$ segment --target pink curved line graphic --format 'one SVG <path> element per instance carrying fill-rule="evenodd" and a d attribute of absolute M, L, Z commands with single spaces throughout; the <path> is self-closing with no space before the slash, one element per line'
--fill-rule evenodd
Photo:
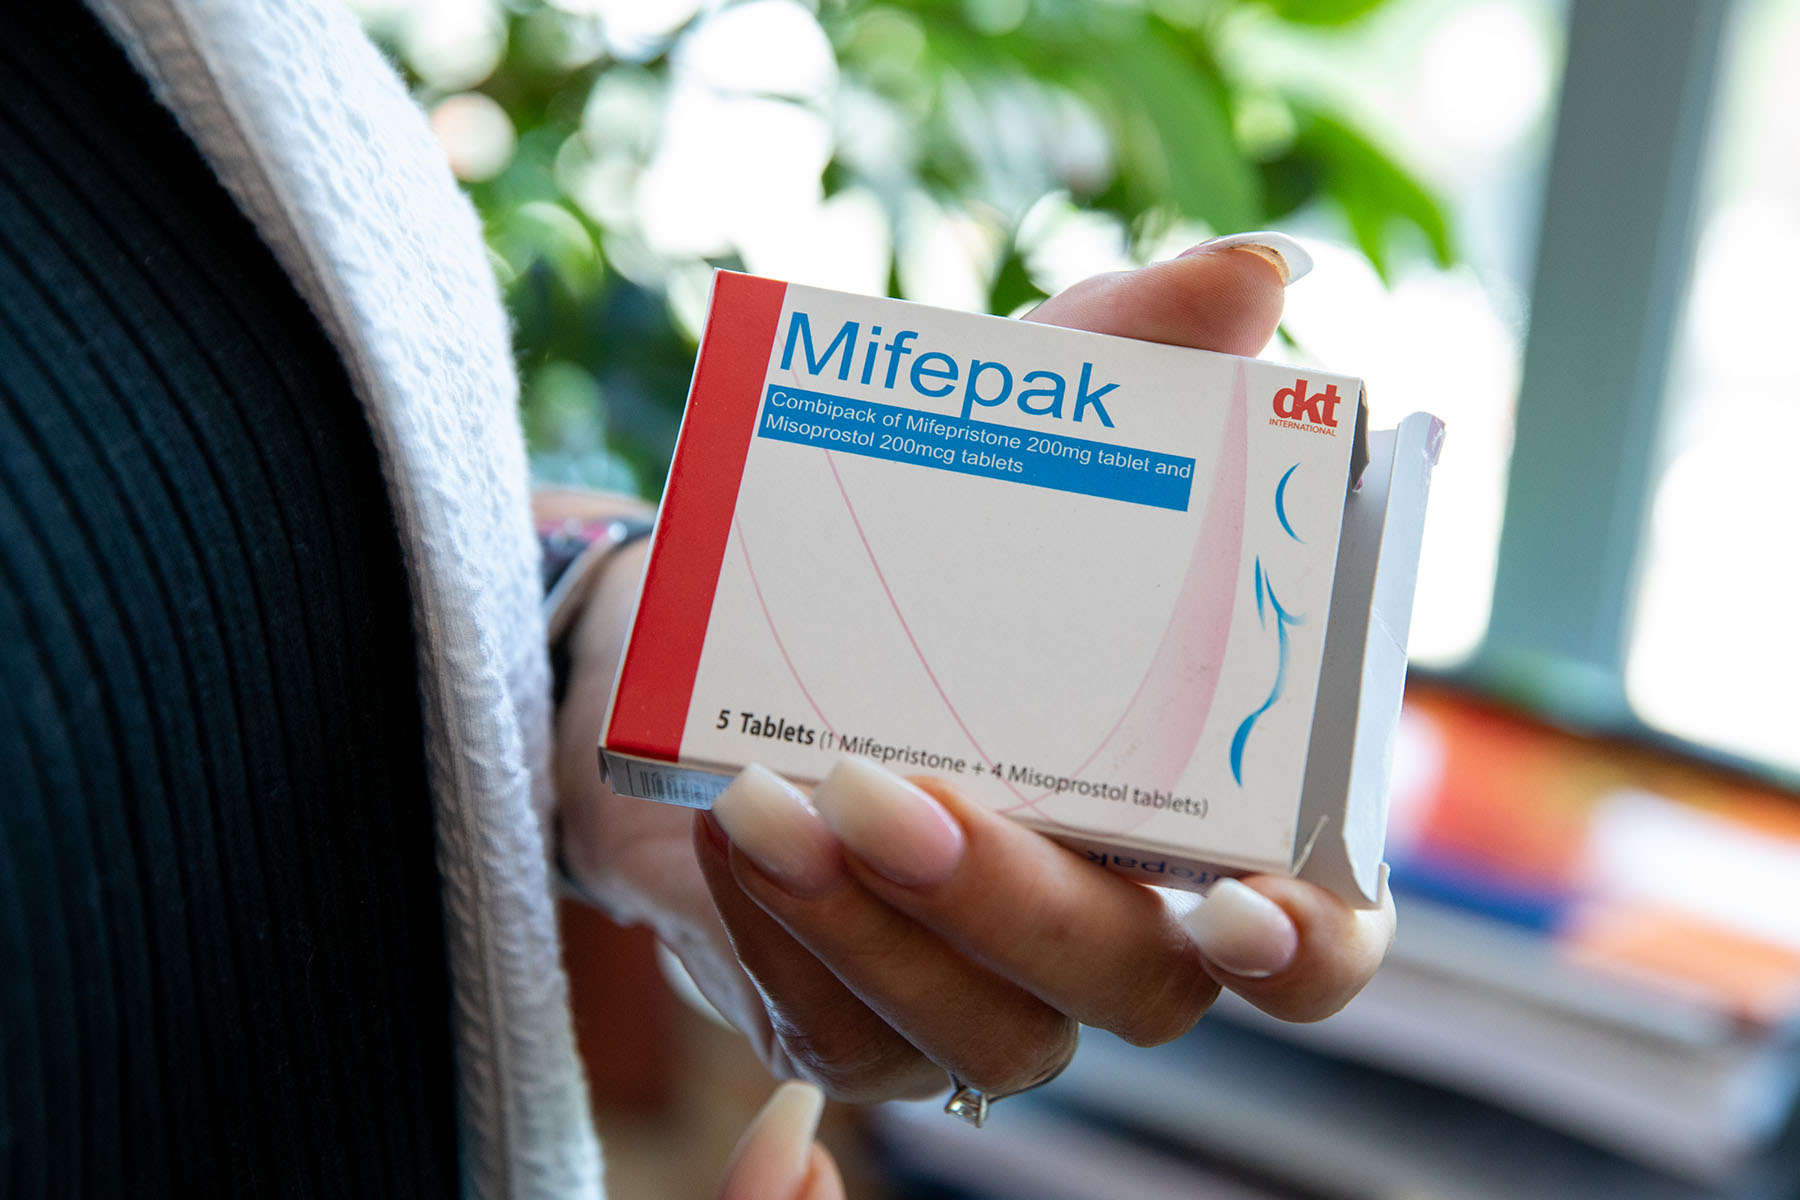
<path fill-rule="evenodd" d="M 803 681 L 780 635 L 757 578 L 741 523 L 734 516 L 733 525 L 739 547 L 751 585 L 777 648 L 791 676 L 809 705 L 828 733 L 836 738 L 835 729 L 830 721 L 824 714 Z"/>
<path fill-rule="evenodd" d="M 1235 608 L 1243 539 L 1247 469 L 1247 388 L 1245 371 L 1238 367 L 1207 504 L 1169 622 L 1139 686 L 1120 719 L 1076 775 L 1123 732 L 1129 732 L 1135 750 L 1120 763 L 1120 773 L 1148 780 L 1154 789 L 1171 790 L 1195 752 L 1215 698 Z M 1155 810 L 1146 808 L 1120 827 L 1129 828 L 1148 820 Z"/>
<path fill-rule="evenodd" d="M 902 612 L 864 530 L 836 466 L 836 456 L 828 451 L 825 457 L 850 519 L 891 608 L 914 653 L 950 715 L 982 761 L 992 770 L 993 761 L 968 726 L 943 687 Z M 1023 799 L 1022 794 L 1007 781 L 1002 780 L 1009 791 Z"/>
<path fill-rule="evenodd" d="M 1066 774 L 1077 777 L 1109 746 L 1134 714 L 1141 712 L 1147 688 L 1159 674 L 1158 667 L 1183 651 L 1172 643 L 1178 626 L 1192 629 L 1204 625 L 1221 602 L 1225 606 L 1223 618 L 1209 627 L 1213 667 L 1212 683 L 1203 697 L 1197 697 L 1199 719 L 1194 735 L 1195 742 L 1208 714 L 1235 605 L 1236 568 L 1241 555 L 1241 532 L 1244 507 L 1246 391 L 1244 372 L 1240 368 L 1213 478 L 1214 483 L 1179 595 L 1159 645 L 1124 710 L 1086 759 Z M 1205 587 L 1208 556 L 1229 548 L 1233 569 L 1229 576 L 1213 576 L 1226 582 L 1222 596 Z M 1222 502 L 1220 484 L 1232 487 Z M 1191 744 L 1181 765 L 1192 756 Z M 1235 530 L 1238 544 L 1229 544 Z M 1235 460 L 1229 456 L 1234 447 L 1238 451 Z M 1039 801 L 1050 793 L 1033 798 Z"/>

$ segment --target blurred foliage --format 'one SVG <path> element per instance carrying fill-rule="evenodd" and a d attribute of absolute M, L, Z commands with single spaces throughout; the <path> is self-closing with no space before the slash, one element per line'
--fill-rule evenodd
<path fill-rule="evenodd" d="M 1042 295 L 1032 269 L 1028 216 L 1044 198 L 1117 220 L 1138 255 L 1174 227 L 1225 232 L 1273 226 L 1303 207 L 1337 212 L 1349 237 L 1385 276 L 1403 244 L 1422 242 L 1443 263 L 1453 251 L 1441 206 L 1415 177 L 1316 91 L 1292 95 L 1249 82 L 1232 68 L 1235 31 L 1248 19 L 1320 30 L 1361 21 L 1384 0 L 823 0 L 811 12 L 836 58 L 837 78 L 824 90 L 775 92 L 773 103 L 801 105 L 829 121 L 834 143 L 819 184 L 826 198 L 852 189 L 879 200 L 897 262 L 916 233 L 905 215 L 921 196 L 986 232 L 973 242 L 990 312 L 1013 313 Z M 471 88 L 496 101 L 518 134 L 510 156 L 492 177 L 465 182 L 482 218 L 515 325 L 526 430 L 538 474 L 557 481 L 659 492 L 684 400 L 706 267 L 743 265 L 737 253 L 695 256 L 657 251 L 633 211 L 633 188 L 665 135 L 684 41 L 733 4 L 700 3 L 671 29 L 618 45 L 602 2 L 584 14 L 530 0 L 462 0 L 482 7 L 497 56 L 458 71 L 424 61 L 431 40 L 406 36 L 430 6 L 429 2 L 364 12 L 427 106 Z M 890 265 L 889 291 L 907 295 L 905 273 Z"/>

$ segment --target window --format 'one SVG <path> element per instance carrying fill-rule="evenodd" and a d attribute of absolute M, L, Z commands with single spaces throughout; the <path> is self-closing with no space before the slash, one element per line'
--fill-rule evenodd
<path fill-rule="evenodd" d="M 1682 736 L 1792 768 L 1800 768 L 1800 628 L 1793 615 L 1800 593 L 1800 537 L 1792 523 L 1794 453 L 1790 434 L 1800 422 L 1800 357 L 1793 346 L 1800 315 L 1792 281 L 1800 277 L 1800 80 L 1790 67 L 1800 60 L 1800 4 L 1790 0 L 1750 0 L 1740 6 L 1723 57 L 1719 112 L 1708 148 L 1697 249 L 1669 383 L 1627 665 L 1628 698 L 1648 722 Z"/>
<path fill-rule="evenodd" d="M 1626 0 L 1577 0 L 1570 9 L 1567 61 L 1555 148 L 1546 180 L 1530 324 L 1489 634 L 1467 674 L 1480 684 L 1577 723 L 1658 733 L 1776 769 L 1800 766 L 1800 739 L 1794 735 L 1800 638 L 1781 617 L 1800 596 L 1800 540 L 1782 527 L 1777 486 L 1782 415 L 1800 408 L 1786 337 L 1800 309 L 1779 284 L 1783 263 L 1797 263 L 1794 81 L 1780 69 L 1796 47 L 1796 0 L 1686 1 L 1647 8 Z"/>

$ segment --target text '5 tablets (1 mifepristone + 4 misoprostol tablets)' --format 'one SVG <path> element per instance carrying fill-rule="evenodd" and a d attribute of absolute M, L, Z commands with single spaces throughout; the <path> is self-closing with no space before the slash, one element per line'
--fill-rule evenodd
<path fill-rule="evenodd" d="M 1098 862 L 1147 882 L 1199 890 L 1223 875 L 1270 871 L 1310 879 L 1361 907 L 1378 903 L 1390 765 L 1425 504 L 1443 425 L 1425 413 L 1371 434 L 1360 381 L 1274 363 L 719 272 L 696 370 L 600 752 L 614 787 L 623 794 L 705 808 L 742 766 L 757 761 L 801 783 L 819 780 L 842 755 L 863 755 L 903 774 L 931 774 Z"/>

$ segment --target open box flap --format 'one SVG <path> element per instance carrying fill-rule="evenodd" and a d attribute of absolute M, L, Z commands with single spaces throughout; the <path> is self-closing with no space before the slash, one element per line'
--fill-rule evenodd
<path fill-rule="evenodd" d="M 1407 640 L 1430 478 L 1443 438 L 1443 423 L 1429 414 L 1415 412 L 1394 429 L 1369 435 L 1370 462 L 1346 504 L 1301 805 L 1300 828 L 1323 827 L 1296 874 L 1365 908 L 1378 904 L 1393 744 L 1404 688 Z"/>

